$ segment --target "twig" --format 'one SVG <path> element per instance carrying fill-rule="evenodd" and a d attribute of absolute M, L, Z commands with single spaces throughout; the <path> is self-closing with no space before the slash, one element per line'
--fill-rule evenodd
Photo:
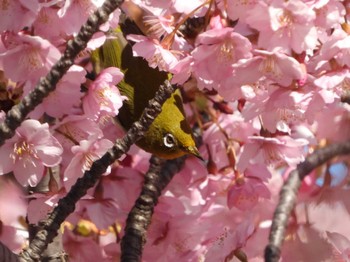
<path fill-rule="evenodd" d="M 345 143 L 332 144 L 323 148 L 317 150 L 305 159 L 305 161 L 299 164 L 296 169 L 291 172 L 287 180 L 281 190 L 278 206 L 276 208 L 273 219 L 269 239 L 269 243 L 265 249 L 265 262 L 278 262 L 281 254 L 281 248 L 284 238 L 284 236 L 290 214 L 295 205 L 298 191 L 302 180 L 314 169 L 336 156 L 350 154 L 350 141 L 346 141 Z"/>
<path fill-rule="evenodd" d="M 165 81 L 165 85 L 162 85 L 156 94 L 155 98 L 150 101 L 142 116 L 139 121 L 135 122 L 122 139 L 118 139 L 113 147 L 106 152 L 101 158 L 93 162 L 91 169 L 85 172 L 83 177 L 79 178 L 68 194 L 58 202 L 58 204 L 50 214 L 48 218 L 40 223 L 41 228 L 38 232 L 30 244 L 30 246 L 20 254 L 21 261 L 37 261 L 40 259 L 40 255 L 43 251 L 56 235 L 62 222 L 74 211 L 75 205 L 80 198 L 85 195 L 88 189 L 94 186 L 101 176 L 106 170 L 108 166 L 123 155 L 130 147 L 133 143 L 142 137 L 158 114 L 161 112 L 161 107 L 165 100 L 168 99 L 175 89 L 168 81 Z"/>
<path fill-rule="evenodd" d="M 58 82 L 65 74 L 72 65 L 73 65 L 75 57 L 83 50 L 84 50 L 88 42 L 101 25 L 107 21 L 110 13 L 111 13 L 122 4 L 124 0 L 106 0 L 103 5 L 92 14 L 87 21 L 81 28 L 77 36 L 72 40 L 67 43 L 67 47 L 63 55 L 57 63 L 52 68 L 45 78 L 41 78 L 35 89 L 26 96 L 23 99 L 20 103 L 12 108 L 7 114 L 4 122 L 0 124 L 0 147 L 4 144 L 5 140 L 11 138 L 14 134 L 15 130 L 24 120 L 27 115 L 48 96 L 50 92 L 54 91 Z"/>

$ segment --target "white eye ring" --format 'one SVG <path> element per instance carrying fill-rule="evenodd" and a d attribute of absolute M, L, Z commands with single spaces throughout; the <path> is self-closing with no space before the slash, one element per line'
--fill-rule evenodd
<path fill-rule="evenodd" d="M 173 135 L 169 133 L 167 133 L 163 138 L 163 142 L 166 147 L 171 148 L 175 146 L 175 139 Z"/>

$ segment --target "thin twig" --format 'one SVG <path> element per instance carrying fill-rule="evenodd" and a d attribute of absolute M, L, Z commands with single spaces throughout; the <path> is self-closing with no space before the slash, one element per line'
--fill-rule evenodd
<path fill-rule="evenodd" d="M 281 254 L 281 247 L 283 242 L 288 220 L 291 212 L 295 205 L 298 191 L 302 180 L 314 169 L 336 156 L 350 154 L 350 141 L 346 141 L 345 143 L 332 144 L 323 148 L 317 150 L 307 157 L 304 162 L 300 163 L 295 170 L 291 172 L 287 180 L 283 186 L 280 193 L 279 203 L 275 210 L 269 237 L 269 243 L 265 249 L 265 262 L 278 262 Z"/>
<path fill-rule="evenodd" d="M 93 162 L 91 169 L 85 172 L 83 177 L 78 179 L 76 183 L 71 189 L 67 195 L 58 202 L 58 204 L 50 214 L 48 218 L 40 223 L 41 228 L 38 232 L 30 244 L 29 247 L 20 254 L 21 261 L 37 261 L 40 259 L 40 255 L 43 251 L 56 235 L 62 222 L 74 211 L 75 205 L 80 198 L 85 195 L 88 189 L 94 186 L 104 172 L 106 171 L 107 167 L 129 150 L 130 146 L 142 137 L 158 114 L 161 112 L 161 107 L 167 98 L 168 99 L 175 89 L 167 80 L 157 92 L 155 98 L 150 101 L 148 106 L 145 110 L 140 120 L 134 123 L 127 133 L 122 139 L 118 139 L 113 147 L 99 159 Z"/>
<path fill-rule="evenodd" d="M 73 64 L 75 58 L 80 52 L 86 48 L 88 42 L 101 25 L 107 21 L 110 14 L 124 2 L 124 0 L 106 0 L 103 5 L 92 14 L 87 21 L 81 28 L 77 36 L 72 40 L 67 43 L 67 47 L 63 55 L 57 63 L 52 68 L 45 78 L 41 78 L 35 89 L 22 99 L 20 103 L 12 108 L 7 114 L 4 122 L 0 124 L 0 147 L 4 144 L 5 140 L 11 138 L 14 134 L 16 129 L 24 120 L 26 116 L 50 94 L 50 92 L 54 91 L 58 82 Z"/>

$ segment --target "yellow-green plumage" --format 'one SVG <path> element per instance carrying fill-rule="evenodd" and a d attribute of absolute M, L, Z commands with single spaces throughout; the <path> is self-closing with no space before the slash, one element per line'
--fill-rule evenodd
<path fill-rule="evenodd" d="M 103 46 L 92 53 L 92 61 L 94 65 L 95 73 L 99 73 L 102 69 L 113 66 L 119 68 L 124 74 L 124 78 L 118 85 L 121 94 L 128 98 L 124 103 L 117 117 L 122 126 L 126 129 L 130 128 L 133 122 L 137 121 L 140 117 L 149 100 L 153 98 L 156 92 L 168 77 L 168 74 L 149 67 L 147 62 L 142 58 L 133 56 L 132 52 L 132 48 L 123 35 L 120 29 L 116 29 L 113 33 L 113 36 L 107 40 Z M 170 159 L 178 157 L 188 153 L 200 157 L 193 138 L 190 126 L 186 120 L 180 92 L 177 89 L 172 95 L 162 106 L 162 111 L 156 118 L 143 138 L 137 142 L 137 145 L 149 152 L 163 158 Z"/>

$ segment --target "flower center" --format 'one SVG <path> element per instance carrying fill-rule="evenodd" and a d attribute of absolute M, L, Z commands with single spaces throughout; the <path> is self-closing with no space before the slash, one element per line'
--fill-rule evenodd
<path fill-rule="evenodd" d="M 281 13 L 278 17 L 279 24 L 280 22 L 281 27 L 288 27 L 292 25 L 293 23 L 293 18 L 292 14 L 288 11 L 283 11 L 282 14 Z"/>
<path fill-rule="evenodd" d="M 30 71 L 38 70 L 44 66 L 44 64 L 38 51 L 34 48 L 29 49 L 28 47 L 27 53 L 20 58 L 19 64 L 26 69 Z"/>
<path fill-rule="evenodd" d="M 38 159 L 37 153 L 35 149 L 33 148 L 33 144 L 30 144 L 26 141 L 22 141 L 14 144 L 14 146 L 13 153 L 9 156 L 13 159 L 14 163 L 17 159 L 20 160 L 24 160 L 24 166 L 25 166 L 27 162 L 32 162 L 33 157 L 34 158 Z"/>
<path fill-rule="evenodd" d="M 223 63 L 231 62 L 234 61 L 235 57 L 234 52 L 234 44 L 230 41 L 227 40 L 221 45 L 220 50 L 219 61 Z"/>
<path fill-rule="evenodd" d="M 281 78 L 282 74 L 282 73 L 274 57 L 272 56 L 267 56 L 265 60 L 261 63 L 259 67 L 259 71 L 265 74 L 267 74 L 267 73 L 272 75 L 276 78 Z"/>

